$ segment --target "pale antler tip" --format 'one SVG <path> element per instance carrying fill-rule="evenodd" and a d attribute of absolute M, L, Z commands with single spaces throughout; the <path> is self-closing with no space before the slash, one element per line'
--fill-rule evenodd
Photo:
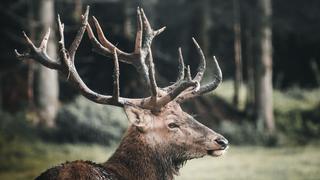
<path fill-rule="evenodd" d="M 216 62 L 217 60 L 216 56 L 213 56 L 213 58 Z"/>
<path fill-rule="evenodd" d="M 26 53 L 27 54 L 23 54 L 19 53 L 17 49 L 14 49 L 14 51 L 15 57 L 19 59 L 19 60 L 23 60 L 24 57 L 29 55 Z"/>
<path fill-rule="evenodd" d="M 198 43 L 194 37 L 192 37 L 192 40 L 194 44 L 195 44 L 197 48 L 201 48 L 200 47 Z"/>
<path fill-rule="evenodd" d="M 49 27 L 45 34 L 44 39 L 48 39 L 50 35 L 51 32 L 51 28 Z"/>
<path fill-rule="evenodd" d="M 186 77 L 188 81 L 191 81 L 192 79 L 191 74 L 190 65 L 187 65 L 187 70 L 186 68 L 187 72 Z"/>
<path fill-rule="evenodd" d="M 95 24 L 98 24 L 98 21 L 96 17 L 94 16 L 92 16 L 92 18 Z"/>
<path fill-rule="evenodd" d="M 220 80 L 222 81 L 222 72 L 218 62 L 216 56 L 213 56 L 213 58 L 216 70 L 217 70 L 217 74 Z"/>
<path fill-rule="evenodd" d="M 158 35 L 163 32 L 166 28 L 166 26 L 163 27 L 155 31 L 155 35 Z"/>
<path fill-rule="evenodd" d="M 90 9 L 90 7 L 91 6 L 87 5 L 86 10 L 84 14 L 85 17 L 88 17 Z"/>
<path fill-rule="evenodd" d="M 49 27 L 44 36 L 40 45 L 40 48 L 43 48 L 45 51 L 47 47 L 47 43 L 50 35 L 50 27 Z"/>
<path fill-rule="evenodd" d="M 17 49 L 14 49 L 14 50 L 15 55 L 18 59 L 21 55 L 18 51 Z"/>

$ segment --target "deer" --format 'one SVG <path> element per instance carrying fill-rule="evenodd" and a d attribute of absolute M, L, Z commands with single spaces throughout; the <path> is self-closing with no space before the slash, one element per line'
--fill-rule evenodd
<path fill-rule="evenodd" d="M 137 28 L 134 51 L 129 53 L 119 49 L 107 39 L 97 19 L 93 17 L 97 38 L 88 22 L 89 8 L 88 5 L 85 12 L 81 17 L 81 25 L 69 49 L 66 49 L 64 37 L 64 25 L 61 21 L 59 14 L 57 18 L 59 35 L 58 49 L 59 54 L 58 59 L 53 59 L 46 54 L 47 44 L 50 34 L 50 27 L 44 36 L 39 47 L 35 46 L 28 36 L 23 32 L 30 52 L 20 53 L 15 49 L 16 58 L 23 59 L 33 59 L 44 66 L 58 71 L 65 75 L 70 83 L 85 97 L 92 102 L 107 105 L 122 107 L 130 123 L 118 147 L 110 158 L 104 163 L 99 164 L 89 161 L 79 160 L 62 164 L 48 169 L 35 179 L 40 180 L 91 179 L 98 180 L 173 180 L 178 173 L 180 168 L 189 160 L 203 157 L 207 155 L 215 157 L 223 155 L 228 147 L 228 140 L 199 122 L 190 115 L 182 110 L 180 104 L 187 100 L 215 90 L 222 81 L 222 72 L 216 59 L 214 57 L 214 79 L 204 86 L 200 84 L 206 68 L 206 58 L 197 42 L 193 37 L 193 42 L 200 57 L 198 68 L 194 78 L 190 72 L 190 66 L 185 67 L 181 47 L 178 51 L 179 57 L 178 77 L 177 81 L 163 88 L 158 87 L 155 77 L 155 70 L 151 47 L 153 39 L 164 31 L 166 27 L 154 30 L 151 26 L 142 8 L 137 7 Z M 75 67 L 75 55 L 85 32 L 88 34 L 93 50 L 113 60 L 114 65 L 113 76 L 113 88 L 112 95 L 105 95 L 92 91 L 82 80 Z M 148 97 L 138 98 L 126 98 L 120 96 L 119 85 L 119 62 L 133 65 L 137 71 L 142 77 L 150 94 Z"/>

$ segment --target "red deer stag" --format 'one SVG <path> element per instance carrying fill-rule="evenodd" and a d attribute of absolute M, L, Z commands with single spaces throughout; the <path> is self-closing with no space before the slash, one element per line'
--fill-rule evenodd
<path fill-rule="evenodd" d="M 82 18 L 81 26 L 69 49 L 65 48 L 64 33 L 64 27 L 58 15 L 58 27 L 60 39 L 59 43 L 59 59 L 55 60 L 49 57 L 46 52 L 47 43 L 50 33 L 49 29 L 45 35 L 39 47 L 35 46 L 31 40 L 23 33 L 31 52 L 22 54 L 15 51 L 18 58 L 32 58 L 46 67 L 60 71 L 67 76 L 68 81 L 74 85 L 80 92 L 84 96 L 93 102 L 123 107 L 131 124 L 114 154 L 105 163 L 97 164 L 87 161 L 80 161 L 68 162 L 50 169 L 41 174 L 37 179 L 97 179 L 120 180 L 172 180 L 178 173 L 180 167 L 188 160 L 202 157 L 206 155 L 221 156 L 226 149 L 229 143 L 224 137 L 196 121 L 193 117 L 182 110 L 179 104 L 190 98 L 212 91 L 219 85 L 222 79 L 222 73 L 215 58 L 214 65 L 215 75 L 213 81 L 203 86 L 199 85 L 206 67 L 205 58 L 201 49 L 195 40 L 193 40 L 201 59 L 195 78 L 191 78 L 189 66 L 185 68 L 181 51 L 179 48 L 179 77 L 175 83 L 165 88 L 159 88 L 156 83 L 151 45 L 153 38 L 163 32 L 165 28 L 157 30 L 152 29 L 141 7 L 137 9 L 137 30 L 134 51 L 130 54 L 119 49 L 106 39 L 97 20 L 93 17 L 98 36 L 97 40 L 88 22 L 89 6 Z M 104 55 L 113 57 L 115 66 L 114 71 L 113 95 L 104 95 L 96 93 L 86 86 L 76 70 L 74 62 L 77 49 L 86 30 L 93 45 L 94 50 Z M 132 99 L 119 96 L 119 61 L 133 65 L 144 79 L 150 92 L 150 97 Z"/>

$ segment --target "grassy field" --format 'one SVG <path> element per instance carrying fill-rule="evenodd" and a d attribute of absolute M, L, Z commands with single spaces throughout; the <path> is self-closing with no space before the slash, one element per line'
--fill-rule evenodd
<path fill-rule="evenodd" d="M 211 158 L 209 157 L 191 161 L 181 170 L 181 175 L 177 180 L 190 180 L 194 179 L 205 180 L 212 180 L 216 179 L 223 180 L 272 180 L 316 180 L 320 179 L 320 153 L 319 148 L 315 147 L 276 148 L 250 147 L 231 147 L 229 151 L 225 156 L 218 158 Z"/>
<path fill-rule="evenodd" d="M 243 179 L 266 180 L 272 179 L 283 180 L 287 179 L 294 180 L 320 179 L 320 154 L 319 147 L 313 146 L 308 146 L 304 147 L 269 148 L 257 147 L 231 147 L 224 157 L 215 158 L 209 157 L 190 161 L 182 169 L 178 180 L 210 180 L 215 179 L 224 180 L 235 179 L 239 180 Z M 71 161 L 77 159 L 92 160 L 96 162 L 102 162 L 106 160 L 113 150 L 102 146 L 94 145 L 69 145 L 71 144 L 60 145 L 37 143 L 34 145 L 15 144 L 16 151 L 12 151 L 12 146 L 10 151 L 5 147 L 1 149 L 0 176 L 1 180 L 33 179 L 37 175 L 45 169 L 66 161 Z"/>

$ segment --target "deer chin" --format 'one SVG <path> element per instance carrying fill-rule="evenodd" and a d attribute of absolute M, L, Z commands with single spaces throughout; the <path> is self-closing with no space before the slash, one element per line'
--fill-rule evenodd
<path fill-rule="evenodd" d="M 220 149 L 216 150 L 207 150 L 207 155 L 211 156 L 216 157 L 223 155 L 226 151 L 226 149 Z"/>

